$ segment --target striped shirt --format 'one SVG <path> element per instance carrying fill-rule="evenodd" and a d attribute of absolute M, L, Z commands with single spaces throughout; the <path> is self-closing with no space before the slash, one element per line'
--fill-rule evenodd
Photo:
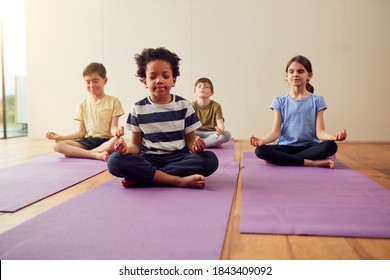
<path fill-rule="evenodd" d="M 127 120 L 126 128 L 133 132 L 142 132 L 142 146 L 141 153 L 148 154 L 165 154 L 186 149 L 185 135 L 202 126 L 190 102 L 180 96 L 172 95 L 173 101 L 167 104 L 157 104 L 152 102 L 149 97 L 142 99 L 133 106 Z"/>

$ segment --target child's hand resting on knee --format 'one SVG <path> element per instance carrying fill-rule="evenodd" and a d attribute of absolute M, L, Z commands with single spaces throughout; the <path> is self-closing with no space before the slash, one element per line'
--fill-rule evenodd
<path fill-rule="evenodd" d="M 206 146 L 205 142 L 204 141 L 201 137 L 197 136 L 196 136 L 194 141 L 193 144 L 192 149 L 194 153 L 199 153 L 203 151 L 204 151 L 204 150 Z"/>

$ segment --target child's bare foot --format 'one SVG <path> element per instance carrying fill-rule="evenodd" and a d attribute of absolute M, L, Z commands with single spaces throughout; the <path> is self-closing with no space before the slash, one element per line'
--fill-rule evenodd
<path fill-rule="evenodd" d="M 122 180 L 122 186 L 125 188 L 130 188 L 136 185 L 134 182 L 125 178 Z"/>
<path fill-rule="evenodd" d="M 94 152 L 95 155 L 93 156 L 98 160 L 107 161 L 109 156 L 109 153 L 106 151 L 102 152 Z"/>
<path fill-rule="evenodd" d="M 181 187 L 196 188 L 200 189 L 204 189 L 205 185 L 205 177 L 201 175 L 195 174 L 196 175 L 191 175 L 183 177 L 180 177 L 178 181 L 177 186 Z"/>
<path fill-rule="evenodd" d="M 335 162 L 332 160 L 328 158 L 329 159 L 317 160 L 309 160 L 305 159 L 304 162 L 304 166 L 321 167 L 325 167 L 333 169 L 335 168 Z"/>
<path fill-rule="evenodd" d="M 97 154 L 97 159 L 102 160 L 106 162 L 107 162 L 110 154 L 106 151 L 102 152 L 101 152 Z"/>

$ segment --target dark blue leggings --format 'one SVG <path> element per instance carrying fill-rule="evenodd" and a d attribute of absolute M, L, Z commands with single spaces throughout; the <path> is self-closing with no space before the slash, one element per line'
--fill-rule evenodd
<path fill-rule="evenodd" d="M 139 184 L 152 184 L 157 169 L 168 174 L 182 177 L 196 174 L 200 174 L 204 176 L 209 176 L 217 170 L 219 164 L 218 159 L 214 153 L 210 151 L 206 151 L 199 153 L 192 153 L 185 151 L 181 151 L 170 154 L 156 155 L 145 154 L 137 155 L 122 155 L 116 152 L 109 157 L 108 164 L 109 172 L 114 176 L 128 179 Z"/>
<path fill-rule="evenodd" d="M 255 151 L 256 156 L 269 162 L 274 164 L 288 166 L 304 166 L 304 159 L 315 160 L 325 159 L 335 154 L 337 150 L 337 144 L 333 141 L 323 141 L 323 142 L 309 146 L 300 146 L 278 145 L 264 145 L 256 148 Z"/>

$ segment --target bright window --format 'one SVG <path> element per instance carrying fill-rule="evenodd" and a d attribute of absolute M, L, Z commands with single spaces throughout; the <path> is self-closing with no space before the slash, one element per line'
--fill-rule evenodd
<path fill-rule="evenodd" d="M 25 26 L 25 11 L 24 0 L 0 0 L 0 49 L 1 55 L 0 60 L 1 64 L 0 73 L 0 104 L 0 138 L 7 138 L 23 136 L 27 136 L 28 118 L 27 82 L 26 59 Z"/>

